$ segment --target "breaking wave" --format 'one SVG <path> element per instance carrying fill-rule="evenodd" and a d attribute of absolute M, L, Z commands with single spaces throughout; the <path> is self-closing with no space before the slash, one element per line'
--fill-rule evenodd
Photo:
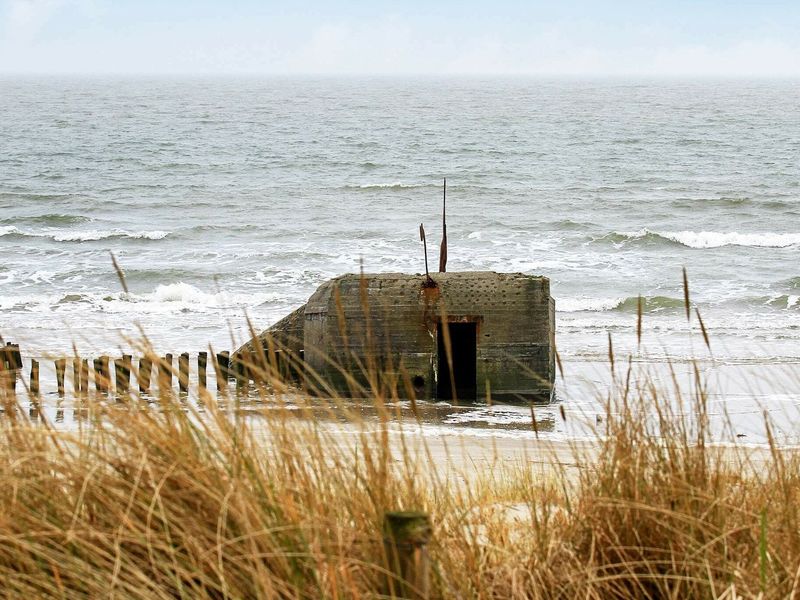
<path fill-rule="evenodd" d="M 185 282 L 158 285 L 152 292 L 144 294 L 117 292 L 111 294 L 94 292 L 70 293 L 47 297 L 43 296 L 26 299 L 28 304 L 45 304 L 55 307 L 79 304 L 93 304 L 105 312 L 126 312 L 132 310 L 148 312 L 201 312 L 206 309 L 221 309 L 254 306 L 268 302 L 285 301 L 283 297 L 273 292 L 256 294 L 246 293 L 208 292 Z M 138 305 L 134 310 L 130 304 Z"/>
<path fill-rule="evenodd" d="M 218 304 L 221 298 L 221 294 L 212 294 L 205 292 L 194 286 L 183 282 L 158 285 L 150 297 L 153 301 L 160 302 L 176 302 L 199 303 L 207 306 Z"/>
<path fill-rule="evenodd" d="M 596 239 L 596 241 L 607 241 L 619 247 L 632 243 L 642 242 L 675 244 L 686 247 L 698 249 L 715 248 L 727 246 L 782 248 L 800 245 L 800 233 L 773 233 L 769 232 L 753 233 L 694 231 L 657 232 L 645 228 L 637 232 L 615 232 Z"/>
<path fill-rule="evenodd" d="M 556 308 L 558 312 L 568 313 L 577 312 L 618 312 L 636 314 L 638 310 L 639 296 L 615 298 L 565 298 L 556 300 Z M 726 299 L 723 304 L 730 307 L 755 306 L 767 306 L 778 309 L 800 310 L 800 294 L 783 294 L 770 296 L 752 296 Z M 642 312 L 646 314 L 667 313 L 671 314 L 683 311 L 685 307 L 684 299 L 666 296 L 642 296 Z"/>
<path fill-rule="evenodd" d="M 633 313 L 638 312 L 639 296 L 629 296 L 631 297 L 608 299 L 586 298 L 562 299 L 557 300 L 556 305 L 557 310 L 561 312 L 592 312 L 615 311 Z M 683 299 L 664 296 L 642 297 L 642 311 L 649 314 L 667 311 L 675 311 L 685 307 Z"/>
<path fill-rule="evenodd" d="M 681 309 L 685 309 L 685 303 L 684 299 L 664 296 L 654 296 L 650 297 L 642 297 L 642 312 L 647 313 L 653 313 Z M 638 311 L 639 301 L 639 297 L 627 297 L 616 305 L 613 310 L 635 313 Z"/>
<path fill-rule="evenodd" d="M 367 190 L 380 189 L 392 190 L 409 189 L 432 187 L 428 184 L 411 184 L 399 182 L 390 182 L 382 183 L 372 183 L 356 185 L 346 185 L 345 189 Z"/>
<path fill-rule="evenodd" d="M 133 232 L 117 229 L 112 230 L 96 230 L 52 235 L 53 241 L 93 241 L 105 239 L 118 238 L 155 240 L 165 239 L 171 232 L 158 230 Z"/>
<path fill-rule="evenodd" d="M 558 298 L 556 301 L 556 310 L 559 312 L 595 312 L 611 310 L 623 300 L 619 298 L 613 299 L 581 298 Z"/>
<path fill-rule="evenodd" d="M 168 236 L 171 232 L 158 230 L 134 232 L 120 229 L 75 231 L 69 232 L 55 230 L 31 231 L 23 231 L 14 226 L 0 226 L 0 237 L 8 236 L 15 237 L 28 237 L 47 238 L 57 242 L 73 242 L 96 241 L 106 239 L 132 239 L 159 240 Z"/>
<path fill-rule="evenodd" d="M 764 302 L 762 299 L 762 303 L 776 308 L 787 309 L 793 309 L 797 310 L 800 309 L 800 296 L 793 294 L 785 294 L 768 298 Z"/>

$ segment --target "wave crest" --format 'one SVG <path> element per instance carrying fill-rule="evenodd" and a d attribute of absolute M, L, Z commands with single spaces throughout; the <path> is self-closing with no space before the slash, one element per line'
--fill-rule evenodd
<path fill-rule="evenodd" d="M 793 294 L 785 294 L 768 298 L 763 304 L 766 304 L 775 308 L 784 309 L 800 309 L 800 296 Z"/>
<path fill-rule="evenodd" d="M 166 238 L 171 232 L 158 230 L 134 232 L 118 229 L 112 230 L 92 230 L 81 232 L 58 234 L 51 236 L 54 241 L 70 242 L 73 241 L 94 241 L 114 238 L 119 239 L 123 238 L 134 239 L 159 240 Z"/>
<path fill-rule="evenodd" d="M 596 239 L 596 241 L 607 241 L 619 247 L 632 243 L 642 242 L 675 244 L 696 249 L 703 249 L 730 246 L 781 248 L 800 245 L 800 233 L 780 233 L 768 232 L 754 233 L 695 231 L 653 231 L 645 228 L 637 232 L 614 232 Z"/>
<path fill-rule="evenodd" d="M 23 298 L 11 298 L 9 306 L 48 307 L 52 310 L 63 311 L 73 310 L 79 305 L 89 304 L 104 312 L 111 313 L 125 313 L 131 311 L 146 313 L 204 312 L 247 307 L 276 302 L 286 303 L 291 300 L 274 292 L 252 293 L 209 292 L 184 282 L 157 285 L 151 292 L 141 293 L 127 292 L 88 292 L 78 291 L 49 296 L 34 296 Z M 0 298 L 0 308 L 7 308 L 7 303 Z"/>
<path fill-rule="evenodd" d="M 800 289 L 800 276 L 796 276 L 798 277 L 793 277 L 788 280 L 786 282 L 791 289 Z"/>
<path fill-rule="evenodd" d="M 557 300 L 556 307 L 559 312 L 594 312 L 615 311 L 633 313 L 638 312 L 639 300 L 638 295 L 629 297 L 609 299 L 585 298 L 563 299 Z M 683 299 L 664 296 L 642 296 L 642 309 L 643 313 L 651 314 L 661 312 L 683 310 L 685 305 Z"/>
<path fill-rule="evenodd" d="M 106 239 L 130 239 L 161 240 L 168 236 L 171 232 L 158 230 L 148 231 L 129 231 L 120 229 L 106 230 L 92 230 L 65 232 L 56 230 L 32 231 L 24 231 L 14 226 L 0 226 L 0 236 L 48 238 L 57 242 L 73 242 L 96 241 Z"/>
<path fill-rule="evenodd" d="M 346 185 L 344 189 L 369 190 L 379 189 L 392 190 L 422 188 L 431 187 L 427 184 L 411 184 L 399 182 L 382 182 L 377 183 L 372 183 L 356 185 Z"/>
<path fill-rule="evenodd" d="M 194 286 L 183 282 L 158 285 L 152 294 L 151 299 L 157 302 L 196 302 L 202 304 L 208 305 L 217 303 L 219 299 L 218 295 L 206 293 Z"/>

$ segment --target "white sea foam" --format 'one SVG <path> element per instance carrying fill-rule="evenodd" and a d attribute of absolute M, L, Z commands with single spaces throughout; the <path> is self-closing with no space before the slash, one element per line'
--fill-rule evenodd
<path fill-rule="evenodd" d="M 21 230 L 15 226 L 0 226 L 0 237 L 14 234 L 29 237 L 49 238 L 58 242 L 71 242 L 94 241 L 112 238 L 146 239 L 151 240 L 159 240 L 168 236 L 171 232 L 158 230 L 146 231 L 129 231 L 121 229 L 99 230 L 67 231 L 49 228 L 36 231 L 27 231 Z"/>
<path fill-rule="evenodd" d="M 180 282 L 176 283 L 159 285 L 151 294 L 134 297 L 133 301 L 141 301 L 164 306 L 169 310 L 179 306 L 193 310 L 246 307 L 251 306 L 256 306 L 269 302 L 285 302 L 285 298 L 280 294 L 273 292 L 269 292 L 257 294 L 247 293 L 228 293 L 223 291 L 215 293 L 206 292 L 190 284 Z"/>
<path fill-rule="evenodd" d="M 0 309 L 14 308 L 37 312 L 53 312 L 64 314 L 87 311 L 87 307 L 106 313 L 162 313 L 215 311 L 257 306 L 266 302 L 273 303 L 286 303 L 286 298 L 274 292 L 255 294 L 246 293 L 206 292 L 190 284 L 179 282 L 178 283 L 158 285 L 153 292 L 144 294 L 117 292 L 112 293 L 90 292 L 81 292 L 34 295 L 21 295 L 0 297 Z M 47 275 L 43 272 L 36 274 L 42 277 Z"/>
<path fill-rule="evenodd" d="M 408 189 L 413 188 L 426 187 L 426 184 L 412 184 L 400 182 L 382 182 L 362 184 L 355 186 L 358 189 Z"/>
<path fill-rule="evenodd" d="M 148 299 L 158 302 L 176 302 L 195 303 L 205 305 L 217 305 L 221 299 L 222 294 L 212 294 L 205 292 L 194 286 L 183 282 L 159 285 Z"/>
<path fill-rule="evenodd" d="M 9 270 L 0 272 L 0 284 L 8 284 L 12 283 L 17 279 L 18 271 L 14 269 Z"/>
<path fill-rule="evenodd" d="M 20 231 L 14 226 L 0 226 L 0 237 L 15 233 L 17 233 Z"/>
<path fill-rule="evenodd" d="M 477 423 L 484 423 L 488 425 L 508 425 L 527 424 L 531 423 L 530 408 L 507 406 L 493 406 L 458 413 L 454 413 L 443 419 L 443 423 L 450 424 Z"/>
<path fill-rule="evenodd" d="M 53 278 L 57 276 L 57 273 L 53 271 L 39 270 L 29 274 L 27 278 L 29 282 L 42 283 L 47 283 L 51 282 Z"/>
<path fill-rule="evenodd" d="M 661 235 L 687 246 L 694 248 L 712 248 L 726 246 L 770 247 L 777 248 L 787 247 L 800 244 L 800 233 L 741 233 L 735 232 L 721 233 L 706 231 L 697 232 L 689 231 L 682 231 L 678 232 L 665 232 Z"/>
<path fill-rule="evenodd" d="M 168 236 L 170 232 L 158 230 L 133 232 L 120 229 L 114 229 L 112 230 L 92 230 L 54 234 L 50 235 L 54 241 L 64 242 L 65 241 L 94 241 L 111 238 L 123 238 L 138 239 L 159 240 Z"/>
<path fill-rule="evenodd" d="M 558 312 L 604 311 L 611 310 L 619 306 L 625 299 L 620 297 L 614 298 L 594 298 L 578 297 L 576 298 L 557 298 L 556 308 Z"/>
<path fill-rule="evenodd" d="M 781 248 L 800 245 L 800 233 L 785 233 L 765 232 L 751 233 L 729 232 L 697 231 L 686 230 L 680 231 L 655 231 L 644 228 L 635 232 L 621 232 L 613 235 L 624 237 L 623 242 L 648 238 L 662 238 L 692 248 L 700 249 L 715 248 L 727 246 L 760 247 Z"/>

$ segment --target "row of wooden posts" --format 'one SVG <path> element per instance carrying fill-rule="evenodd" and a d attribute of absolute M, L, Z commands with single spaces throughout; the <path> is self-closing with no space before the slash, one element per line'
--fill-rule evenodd
<path fill-rule="evenodd" d="M 138 359 L 138 368 L 135 373 L 140 394 L 150 394 L 153 368 L 157 366 L 159 391 L 172 388 L 174 356 L 170 353 L 160 357 L 144 356 Z M 221 392 L 232 378 L 239 388 L 245 386 L 253 375 L 242 360 L 231 360 L 230 352 L 224 351 L 212 356 L 212 367 L 216 374 L 217 390 Z M 70 359 L 62 358 L 54 360 L 58 395 L 65 396 L 65 376 L 69 365 L 72 369 L 73 388 L 76 395 L 89 393 L 89 359 L 76 357 Z M 7 389 L 14 392 L 23 365 L 19 345 L 8 342 L 6 347 L 0 346 L 0 371 L 5 377 Z M 130 392 L 133 366 L 133 355 L 123 354 L 120 359 L 113 360 L 115 392 L 120 395 Z M 92 360 L 96 392 L 110 393 L 112 385 L 111 368 L 112 360 L 107 356 L 101 356 Z M 190 353 L 183 353 L 178 356 L 177 378 L 180 393 L 189 393 Z M 202 389 L 207 389 L 208 352 L 203 351 L 197 354 L 198 385 Z M 35 359 L 31 359 L 29 391 L 37 395 L 40 390 L 40 363 Z"/>

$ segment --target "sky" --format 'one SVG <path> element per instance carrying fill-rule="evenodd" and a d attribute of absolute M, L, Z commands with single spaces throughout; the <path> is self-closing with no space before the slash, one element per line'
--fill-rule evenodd
<path fill-rule="evenodd" d="M 800 0 L 748 1 L 724 0 L 594 0 L 576 1 L 500 0 L 477 2 L 470 0 L 341 1 L 333 0 L 232 0 L 212 2 L 203 0 L 0 0 L 0 74 L 35 74 L 410 75 L 448 75 L 800 77 Z"/>

